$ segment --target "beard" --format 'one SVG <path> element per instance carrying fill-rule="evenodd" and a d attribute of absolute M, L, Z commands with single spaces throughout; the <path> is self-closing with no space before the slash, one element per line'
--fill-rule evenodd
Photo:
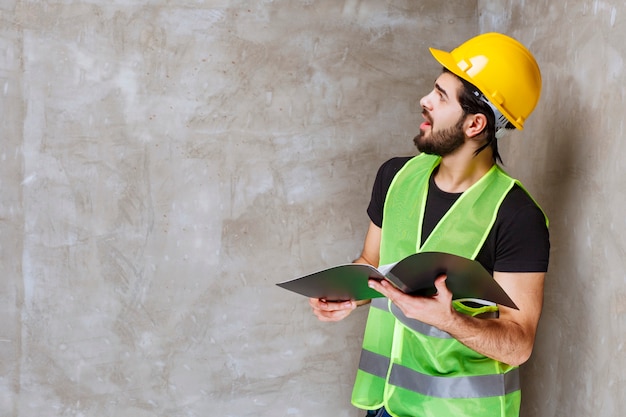
<path fill-rule="evenodd" d="M 463 130 L 464 117 L 461 117 L 454 126 L 449 127 L 440 131 L 435 131 L 432 129 L 433 125 L 431 123 L 431 128 L 430 137 L 426 139 L 424 130 L 420 130 L 420 132 L 413 140 L 415 145 L 420 152 L 439 156 L 443 157 L 452 153 L 462 146 L 465 141 L 465 136 Z"/>

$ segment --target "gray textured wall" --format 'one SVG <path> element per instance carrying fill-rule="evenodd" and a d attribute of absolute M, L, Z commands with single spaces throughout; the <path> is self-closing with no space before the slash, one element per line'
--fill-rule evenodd
<path fill-rule="evenodd" d="M 551 1 L 479 0 L 480 31 L 504 31 L 518 38 L 530 47 L 536 55 L 543 72 L 543 96 L 525 131 L 504 142 L 506 167 L 523 181 L 540 201 L 551 220 L 552 259 L 546 285 L 546 299 L 534 355 L 523 371 L 523 415 L 527 417 L 613 417 L 626 415 L 626 255 L 625 176 L 626 140 L 624 104 L 626 100 L 626 3 L 622 1 Z"/>
<path fill-rule="evenodd" d="M 0 105 L 2 133 L 0 159 L 0 415 L 13 416 L 302 416 L 309 415 L 360 416 L 348 403 L 366 309 L 342 324 L 318 324 L 301 298 L 277 289 L 273 283 L 333 263 L 349 261 L 358 253 L 368 220 L 364 211 L 376 167 L 389 156 L 410 153 L 419 113 L 417 101 L 439 71 L 428 55 L 427 46 L 449 48 L 480 31 L 499 30 L 513 35 L 532 48 L 543 70 L 544 94 L 526 129 L 502 141 L 505 167 L 524 182 L 550 215 L 553 252 L 535 355 L 523 369 L 525 417 L 615 417 L 625 410 L 626 261 L 624 171 L 624 124 L 626 7 L 622 1 L 379 1 L 375 0 L 120 2 L 103 1 L 35 2 L 0 0 Z"/>
<path fill-rule="evenodd" d="M 368 222 L 365 210 L 376 167 L 389 156 L 410 153 L 419 118 L 418 98 L 430 88 L 439 70 L 426 46 L 449 48 L 479 32 L 475 1 L 326 0 L 294 1 L 18 1 L 0 0 L 0 104 L 2 131 L 0 158 L 0 309 L 0 415 L 13 417 L 92 416 L 360 416 L 348 403 L 366 308 L 344 323 L 325 325 L 314 320 L 304 299 L 275 287 L 273 283 L 325 266 L 348 261 L 357 256 Z"/>

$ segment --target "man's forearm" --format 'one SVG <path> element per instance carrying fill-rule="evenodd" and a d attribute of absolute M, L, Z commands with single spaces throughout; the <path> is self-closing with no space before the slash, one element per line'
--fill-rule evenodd
<path fill-rule="evenodd" d="M 505 318 L 493 319 L 480 319 L 456 312 L 451 322 L 441 326 L 442 329 L 469 348 L 495 360 L 515 366 L 520 365 L 528 360 L 532 351 L 535 335 L 529 334 L 518 324 Z"/>
<path fill-rule="evenodd" d="M 506 280 L 500 280 L 505 283 L 504 289 L 510 289 L 509 293 L 513 295 L 520 310 L 515 310 L 505 307 L 500 307 L 500 317 L 496 319 L 487 319 L 472 317 L 456 311 L 452 304 L 452 294 L 445 284 L 445 276 L 435 280 L 437 294 L 431 297 L 421 297 L 405 294 L 386 281 L 370 280 L 369 286 L 389 298 L 406 316 L 430 325 L 448 333 L 468 347 L 490 358 L 512 365 L 519 365 L 528 359 L 532 351 L 537 325 L 541 311 L 542 298 L 540 290 L 542 286 L 543 274 L 531 274 L 525 276 L 527 284 L 520 284 L 520 280 L 512 280 L 517 282 L 518 291 Z M 526 285 L 526 289 L 519 290 L 522 285 Z"/>

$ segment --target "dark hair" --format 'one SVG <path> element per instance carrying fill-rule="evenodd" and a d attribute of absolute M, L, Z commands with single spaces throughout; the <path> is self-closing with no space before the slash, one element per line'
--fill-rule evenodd
<path fill-rule="evenodd" d="M 476 155 L 489 146 L 491 146 L 494 162 L 498 162 L 502 163 L 502 159 L 498 151 L 498 143 L 495 134 L 495 117 L 493 112 L 489 105 L 481 99 L 482 93 L 471 83 L 453 73 L 444 67 L 443 71 L 454 75 L 462 82 L 463 86 L 457 97 L 463 110 L 464 116 L 471 114 L 484 114 L 487 119 L 486 133 L 487 133 L 486 143 L 476 150 Z M 510 122 L 504 127 L 507 129 L 514 129 L 514 127 Z M 475 92 L 479 93 L 477 96 Z"/>

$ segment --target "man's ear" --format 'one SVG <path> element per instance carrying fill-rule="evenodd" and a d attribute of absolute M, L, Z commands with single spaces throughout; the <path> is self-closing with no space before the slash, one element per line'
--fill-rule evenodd
<path fill-rule="evenodd" d="M 487 125 L 487 119 L 485 115 L 481 113 L 471 114 L 467 116 L 465 127 L 465 133 L 468 138 L 474 138 L 478 136 L 482 133 L 486 131 Z"/>

